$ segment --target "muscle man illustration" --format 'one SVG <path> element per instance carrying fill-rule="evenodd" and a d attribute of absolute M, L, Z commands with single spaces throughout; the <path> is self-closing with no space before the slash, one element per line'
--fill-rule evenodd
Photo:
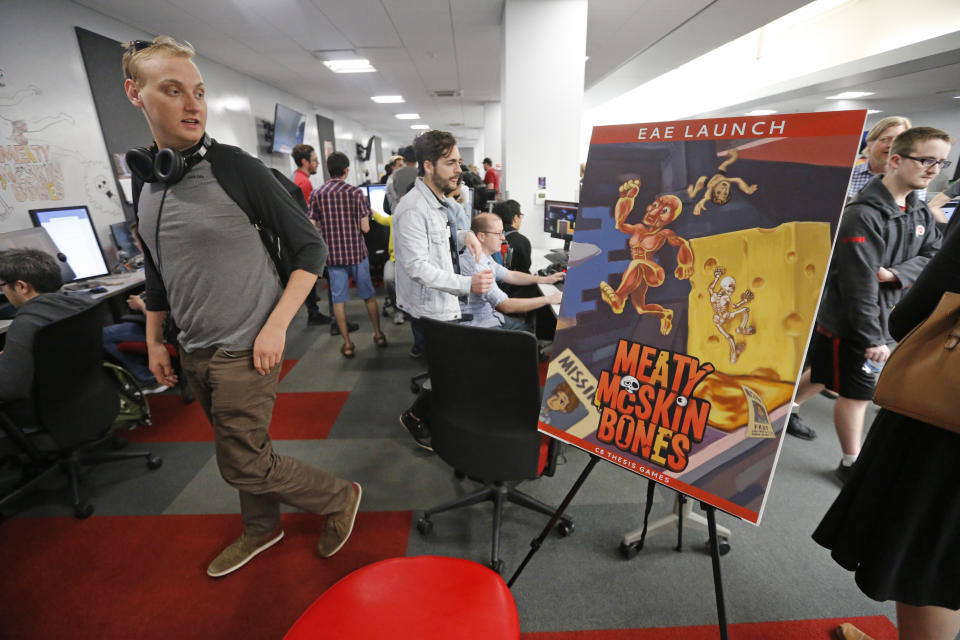
<path fill-rule="evenodd" d="M 627 224 L 626 219 L 633 209 L 641 180 L 635 179 L 626 182 L 620 188 L 620 197 L 615 206 L 616 229 L 630 236 L 628 243 L 632 260 L 623 273 L 619 287 L 615 290 L 606 282 L 600 282 L 602 297 L 615 313 L 622 313 L 628 297 L 639 315 L 650 314 L 660 318 L 660 333 L 667 336 L 672 329 L 673 311 L 656 304 L 646 302 L 645 298 L 648 288 L 661 286 L 666 278 L 663 268 L 654 261 L 654 256 L 666 243 L 678 247 L 677 260 L 678 265 L 674 272 L 676 279 L 689 279 L 693 273 L 694 254 L 689 242 L 665 227 L 681 214 L 682 202 L 674 195 L 662 195 L 648 205 L 641 224 Z"/>
<path fill-rule="evenodd" d="M 693 214 L 698 216 L 705 208 L 708 200 L 718 205 L 725 205 L 731 198 L 731 184 L 739 187 L 741 191 L 749 195 L 754 193 L 759 185 L 749 185 L 740 177 L 728 177 L 725 169 L 739 158 L 736 150 L 730 150 L 728 159 L 721 163 L 718 169 L 718 173 L 711 177 L 708 182 L 706 176 L 702 176 L 697 180 L 696 185 L 689 185 L 686 190 L 690 198 L 696 197 L 697 193 L 706 186 L 703 197 L 694 207 Z"/>
<path fill-rule="evenodd" d="M 736 333 L 743 335 L 751 335 L 756 332 L 754 327 L 749 325 L 749 308 L 745 305 L 754 298 L 754 294 L 748 289 L 742 293 L 738 302 L 732 303 L 732 297 L 736 287 L 736 280 L 730 276 L 723 277 L 726 271 L 725 267 L 719 267 L 714 271 L 715 277 L 709 288 L 711 305 L 714 313 L 713 322 L 720 333 L 728 342 L 730 346 L 730 363 L 735 363 L 746 347 L 745 342 L 737 342 L 724 328 L 724 323 L 740 314 L 741 320 L 739 326 L 735 329 Z M 719 289 L 717 286 L 719 280 Z"/>

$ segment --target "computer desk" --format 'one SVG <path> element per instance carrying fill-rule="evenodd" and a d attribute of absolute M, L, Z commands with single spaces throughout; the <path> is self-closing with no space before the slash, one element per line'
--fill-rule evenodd
<path fill-rule="evenodd" d="M 88 293 L 75 293 L 72 295 L 83 296 L 94 301 L 103 301 L 123 294 L 138 288 L 144 284 L 145 278 L 144 271 L 141 269 L 134 272 L 105 276 L 96 278 L 97 281 L 102 283 L 107 290 L 106 292 L 92 294 Z M 0 334 L 5 334 L 8 328 L 13 321 L 11 318 L 7 320 L 0 320 Z"/>
<path fill-rule="evenodd" d="M 552 250 L 542 247 L 532 247 L 531 252 L 531 272 L 537 274 L 540 270 L 545 268 L 552 263 L 545 256 Z M 551 284 L 544 284 L 542 283 L 538 285 L 542 294 L 546 296 L 556 293 L 559 289 Z M 560 305 L 550 305 L 555 317 L 559 317 Z"/>

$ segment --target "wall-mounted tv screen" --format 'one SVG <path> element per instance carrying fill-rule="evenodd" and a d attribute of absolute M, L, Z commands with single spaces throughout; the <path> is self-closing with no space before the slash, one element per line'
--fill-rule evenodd
<path fill-rule="evenodd" d="M 41 227 L 45 229 L 59 250 L 66 256 L 67 262 L 76 275 L 76 281 L 108 275 L 109 270 L 90 215 L 86 206 L 30 210 L 29 213 L 35 227 Z"/>
<path fill-rule="evenodd" d="M 304 138 L 306 119 L 305 115 L 278 103 L 275 108 L 275 114 L 272 146 L 271 151 L 275 153 L 290 154 L 295 145 L 302 143 Z"/>

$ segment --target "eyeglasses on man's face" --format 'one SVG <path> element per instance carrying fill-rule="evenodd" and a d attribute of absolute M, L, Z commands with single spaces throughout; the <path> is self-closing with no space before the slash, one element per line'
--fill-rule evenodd
<path fill-rule="evenodd" d="M 505 237 L 505 234 L 503 230 L 498 231 L 484 230 L 486 231 L 481 231 L 484 233 L 501 237 Z"/>
<path fill-rule="evenodd" d="M 925 157 L 916 157 L 904 154 L 899 154 L 901 157 L 913 160 L 921 164 L 923 167 L 928 169 L 936 166 L 940 169 L 946 169 L 952 165 L 952 161 L 943 159 L 939 160 L 935 158 Z"/>

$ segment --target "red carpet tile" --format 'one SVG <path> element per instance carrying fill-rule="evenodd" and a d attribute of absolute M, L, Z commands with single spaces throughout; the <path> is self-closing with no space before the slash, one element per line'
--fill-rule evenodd
<path fill-rule="evenodd" d="M 156 640 L 176 638 L 279 640 L 304 610 L 333 583 L 358 568 L 386 558 L 405 555 L 411 512 L 360 512 L 354 533 L 341 551 L 331 559 L 318 558 L 315 547 L 323 518 L 309 514 L 283 514 L 286 537 L 235 573 L 215 580 L 205 575 L 206 565 L 240 533 L 241 523 L 238 515 L 184 515 L 129 517 L 95 517 L 81 522 L 71 518 L 15 519 L 0 526 L 0 565 L 8 579 L 0 580 L 0 637 L 22 640 L 47 640 L 55 638 L 87 638 Z"/>
<path fill-rule="evenodd" d="M 283 380 L 284 378 L 297 363 L 299 361 L 295 359 L 288 359 L 284 360 L 281 366 L 281 371 L 279 376 L 279 380 Z"/>
<path fill-rule="evenodd" d="M 728 625 L 728 635 L 731 640 L 834 640 L 833 631 L 841 622 L 850 622 L 875 640 L 897 640 L 896 627 L 884 616 L 858 617 L 733 624 Z M 699 626 L 655 628 L 645 629 L 521 633 L 521 640 L 715 640 L 720 637 L 717 625 L 701 625 Z"/>
<path fill-rule="evenodd" d="M 350 392 L 311 392 L 307 393 L 278 393 L 270 429 L 271 438 L 276 440 L 324 439 L 328 436 Z M 153 426 L 138 428 L 123 435 L 130 442 L 200 442 L 213 440 L 213 432 L 200 406 L 196 401 L 186 406 L 176 394 L 149 397 Z"/>

